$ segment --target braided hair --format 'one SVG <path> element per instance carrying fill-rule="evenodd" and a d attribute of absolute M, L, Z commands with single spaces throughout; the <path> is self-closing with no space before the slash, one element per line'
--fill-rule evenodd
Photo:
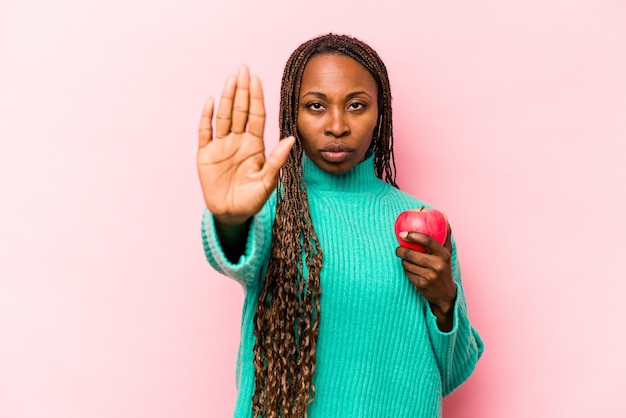
<path fill-rule="evenodd" d="M 370 72 L 377 84 L 379 113 L 370 148 L 374 153 L 375 174 L 396 188 L 393 148 L 391 93 L 386 67 L 376 52 L 366 44 L 356 38 L 331 33 L 309 40 L 298 47 L 289 58 L 284 69 L 281 86 L 279 127 L 281 139 L 293 135 L 296 141 L 281 171 L 277 191 L 276 217 L 273 225 L 271 254 L 265 280 L 259 296 L 254 322 L 254 333 L 256 340 L 254 348 L 255 390 L 252 400 L 254 417 L 292 418 L 305 416 L 307 407 L 316 396 L 312 380 L 316 364 L 316 347 L 320 321 L 320 312 L 322 252 L 310 215 L 307 192 L 302 171 L 303 148 L 297 125 L 298 103 L 302 76 L 308 60 L 313 56 L 327 54 L 340 54 L 353 58 Z"/>

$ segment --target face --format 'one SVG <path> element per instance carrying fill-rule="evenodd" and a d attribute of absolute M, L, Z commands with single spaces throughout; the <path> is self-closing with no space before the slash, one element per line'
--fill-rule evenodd
<path fill-rule="evenodd" d="M 297 124 L 304 151 L 313 162 L 324 171 L 335 174 L 345 173 L 363 160 L 372 140 L 373 133 L 378 117 L 378 89 L 375 80 L 366 68 L 348 56 L 336 54 L 325 54 L 312 57 L 308 62 L 303 73 L 299 99 Z"/>

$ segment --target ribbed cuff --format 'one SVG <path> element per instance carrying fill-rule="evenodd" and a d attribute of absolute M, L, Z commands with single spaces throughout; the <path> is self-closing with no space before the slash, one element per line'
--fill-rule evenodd
<path fill-rule="evenodd" d="M 475 368 L 476 364 L 482 353 L 483 345 L 478 335 L 473 329 L 470 324 L 462 289 L 460 287 L 454 307 L 453 326 L 449 332 L 442 332 L 437 325 L 437 319 L 428 306 L 427 323 L 432 344 L 439 367 L 441 373 L 443 396 L 447 396 L 464 382 L 471 374 Z"/>
<path fill-rule="evenodd" d="M 214 216 L 205 208 L 202 218 L 202 238 L 205 256 L 210 265 L 220 273 L 232 278 L 241 283 L 242 285 L 247 286 L 257 279 L 260 268 L 263 262 L 263 258 L 269 249 L 269 245 L 271 237 L 271 226 L 268 228 L 264 218 L 267 217 L 267 212 L 263 210 L 252 218 L 249 227 L 244 254 L 234 263 L 229 260 L 225 254 L 216 231 Z"/>

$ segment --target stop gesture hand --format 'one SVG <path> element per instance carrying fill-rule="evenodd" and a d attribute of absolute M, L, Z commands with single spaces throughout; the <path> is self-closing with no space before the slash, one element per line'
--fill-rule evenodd
<path fill-rule="evenodd" d="M 252 216 L 258 213 L 276 186 L 279 171 L 286 160 L 294 142 L 292 137 L 281 140 L 266 160 L 264 142 L 265 109 L 261 81 L 256 77 L 251 78 L 247 67 L 243 65 L 239 69 L 236 76 L 231 75 L 226 81 L 217 111 L 214 132 L 212 126 L 214 110 L 214 101 L 212 97 L 206 101 L 202 114 L 199 130 L 199 147 L 197 155 L 197 167 L 206 206 L 219 222 L 230 225 L 242 224 Z"/>

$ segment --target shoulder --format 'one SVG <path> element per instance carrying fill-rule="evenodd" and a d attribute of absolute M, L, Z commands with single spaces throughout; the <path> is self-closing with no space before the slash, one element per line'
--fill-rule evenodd
<path fill-rule="evenodd" d="M 406 192 L 380 180 L 382 182 L 385 184 L 384 189 L 384 199 L 386 199 L 394 202 L 400 207 L 404 209 L 408 209 L 417 208 L 424 206 L 426 208 L 432 208 L 432 205 L 418 197 L 410 194 Z"/>

